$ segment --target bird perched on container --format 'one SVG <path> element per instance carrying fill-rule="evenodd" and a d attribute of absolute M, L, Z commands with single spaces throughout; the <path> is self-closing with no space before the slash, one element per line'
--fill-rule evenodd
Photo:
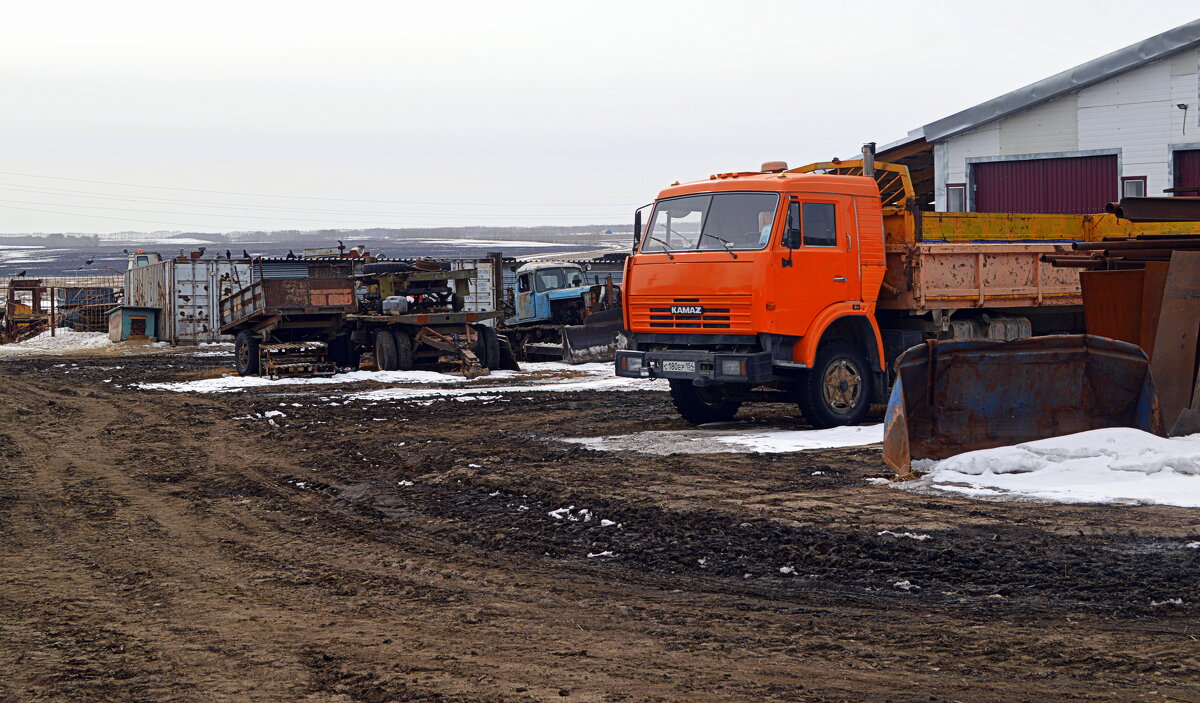
<path fill-rule="evenodd" d="M 91 266 L 94 262 L 94 258 L 89 258 L 76 270 L 81 270 L 87 266 Z"/>
<path fill-rule="evenodd" d="M 199 247 L 198 246 L 198 251 L 202 257 L 205 252 L 207 247 L 201 246 Z"/>
<path fill-rule="evenodd" d="M 231 254 L 230 250 L 225 250 L 225 255 L 227 260 L 231 260 Z"/>
<path fill-rule="evenodd" d="M 248 259 L 252 257 L 251 256 L 247 250 L 243 249 L 242 255 L 244 256 L 242 257 Z"/>
<path fill-rule="evenodd" d="M 16 274 L 16 277 L 22 277 L 26 276 L 26 270 L 22 270 L 20 273 Z"/>
<path fill-rule="evenodd" d="M 289 260 L 292 260 L 297 258 L 293 251 L 289 249 L 288 253 L 285 258 Z"/>

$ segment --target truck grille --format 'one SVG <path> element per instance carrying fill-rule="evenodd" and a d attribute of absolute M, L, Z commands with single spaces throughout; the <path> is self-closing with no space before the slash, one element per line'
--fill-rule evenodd
<path fill-rule="evenodd" d="M 747 296 L 709 296 L 687 297 L 652 296 L 630 296 L 631 323 L 635 331 L 656 332 L 707 332 L 733 334 L 752 333 L 751 314 L 751 298 Z M 701 309 L 698 314 L 692 311 L 697 307 Z"/>

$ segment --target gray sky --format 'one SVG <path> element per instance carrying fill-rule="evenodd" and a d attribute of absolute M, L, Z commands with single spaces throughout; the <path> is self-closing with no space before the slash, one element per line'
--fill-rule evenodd
<path fill-rule="evenodd" d="M 1136 5 L 1105 1 L 965 3 L 839 2 L 493 2 L 483 3 L 173 2 L 9 3 L 0 30 L 0 232 L 297 229 L 336 227 L 619 223 L 673 180 L 694 180 L 718 171 L 754 169 L 764 160 L 784 159 L 793 165 L 853 154 L 864 141 L 890 142 L 913 128 L 1196 18 L 1196 2 L 1164 0 Z"/>

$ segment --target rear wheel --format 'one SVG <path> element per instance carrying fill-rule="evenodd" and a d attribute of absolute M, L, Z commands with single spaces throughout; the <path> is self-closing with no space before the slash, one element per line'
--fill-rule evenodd
<path fill-rule="evenodd" d="M 414 366 L 413 345 L 410 337 L 408 333 L 400 329 L 395 329 L 392 333 L 394 337 L 394 342 L 396 353 L 396 365 L 394 369 L 404 371 L 411 370 Z"/>
<path fill-rule="evenodd" d="M 822 345 L 817 355 L 814 366 L 798 387 L 798 405 L 811 426 L 819 429 L 861 423 L 869 411 L 873 378 L 864 353 L 852 342 L 845 340 L 837 340 Z"/>
<path fill-rule="evenodd" d="M 374 348 L 375 362 L 378 369 L 382 371 L 392 371 L 397 370 L 397 351 L 395 338 L 389 329 L 379 329 L 374 336 Z"/>
<path fill-rule="evenodd" d="M 688 422 L 695 425 L 731 420 L 740 407 L 741 401 L 730 399 L 719 386 L 696 387 L 687 379 L 669 379 L 670 395 L 674 406 L 682 418 Z"/>
<path fill-rule="evenodd" d="M 250 330 L 241 330 L 235 338 L 235 367 L 240 376 L 250 376 L 259 374 L 260 358 L 259 349 L 260 341 Z"/>

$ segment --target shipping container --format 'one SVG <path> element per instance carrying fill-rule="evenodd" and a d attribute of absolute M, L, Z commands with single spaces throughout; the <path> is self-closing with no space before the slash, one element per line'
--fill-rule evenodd
<path fill-rule="evenodd" d="M 154 308 L 160 310 L 158 338 L 173 345 L 181 345 L 220 341 L 232 341 L 232 337 L 219 334 L 219 299 L 250 283 L 250 262 L 243 260 L 233 261 L 229 260 L 178 258 L 130 269 L 125 272 L 125 305 Z"/>

